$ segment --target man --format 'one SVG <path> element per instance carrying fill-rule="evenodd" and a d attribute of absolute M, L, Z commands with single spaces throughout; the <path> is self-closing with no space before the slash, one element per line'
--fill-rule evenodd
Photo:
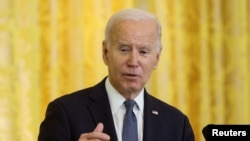
<path fill-rule="evenodd" d="M 136 117 L 136 129 L 134 133 L 138 131 L 136 134 L 136 140 L 141 141 L 194 141 L 194 134 L 188 119 L 189 118 L 177 109 L 155 98 L 149 94 L 144 87 L 150 77 L 152 72 L 157 66 L 161 52 L 161 27 L 156 17 L 149 13 L 138 9 L 127 9 L 119 12 L 112 16 L 106 25 L 105 36 L 102 49 L 104 62 L 108 68 L 108 76 L 95 86 L 78 91 L 68 95 L 63 96 L 51 102 L 48 106 L 45 119 L 41 124 L 38 141 L 85 141 L 89 140 L 116 141 L 132 141 L 128 139 L 123 139 L 125 132 L 123 128 L 128 123 L 122 123 L 125 118 L 126 109 L 123 102 L 127 100 L 132 100 L 137 102 L 133 108 L 133 113 Z"/>

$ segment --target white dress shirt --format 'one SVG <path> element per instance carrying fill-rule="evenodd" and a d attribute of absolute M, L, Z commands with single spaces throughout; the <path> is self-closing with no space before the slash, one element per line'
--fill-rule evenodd
<path fill-rule="evenodd" d="M 109 78 L 107 78 L 105 84 L 106 89 L 108 96 L 111 108 L 112 114 L 114 121 L 116 132 L 118 139 L 118 141 L 122 141 L 122 134 L 123 120 L 126 110 L 126 109 L 123 103 L 126 99 L 112 86 L 109 80 Z M 136 103 L 136 105 L 133 110 L 137 118 L 138 130 L 138 141 L 142 141 L 143 139 L 143 120 L 144 102 L 144 89 L 142 89 L 138 96 L 134 99 Z M 104 127 L 105 129 L 105 124 Z"/>

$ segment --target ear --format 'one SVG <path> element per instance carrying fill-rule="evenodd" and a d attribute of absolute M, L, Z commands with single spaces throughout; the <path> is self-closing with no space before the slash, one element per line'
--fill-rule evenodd
<path fill-rule="evenodd" d="M 102 54 L 104 63 L 107 65 L 108 61 L 107 52 L 108 54 L 107 44 L 105 40 L 104 40 L 102 44 Z"/>
<path fill-rule="evenodd" d="M 157 51 L 156 60 L 156 62 L 154 67 L 152 68 L 155 69 L 156 69 L 158 65 L 161 53 L 162 47 Z"/>

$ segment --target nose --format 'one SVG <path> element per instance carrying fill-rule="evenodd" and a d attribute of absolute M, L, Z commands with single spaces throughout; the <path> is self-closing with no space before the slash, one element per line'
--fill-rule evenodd
<path fill-rule="evenodd" d="M 132 51 L 131 51 L 128 57 L 128 59 L 127 63 L 129 67 L 137 67 L 138 65 L 138 61 L 139 57 L 136 51 L 134 50 Z"/>

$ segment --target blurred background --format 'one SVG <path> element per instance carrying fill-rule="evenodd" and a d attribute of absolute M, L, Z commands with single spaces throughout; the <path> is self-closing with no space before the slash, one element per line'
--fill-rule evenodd
<path fill-rule="evenodd" d="M 65 94 L 94 85 L 107 75 L 107 69 L 102 60 L 101 50 L 105 24 L 110 16 L 121 9 L 134 7 L 150 11 L 158 17 L 162 25 L 163 35 L 162 39 L 163 48 L 159 66 L 154 72 L 147 86 L 148 91 L 153 95 L 178 108 L 188 116 L 195 132 L 196 141 L 204 141 L 201 131 L 204 126 L 210 123 L 219 124 L 250 124 L 250 0 L 244 0 L 0 0 L 0 141 L 37 141 L 39 126 L 44 117 L 47 104 L 54 99 Z"/>

